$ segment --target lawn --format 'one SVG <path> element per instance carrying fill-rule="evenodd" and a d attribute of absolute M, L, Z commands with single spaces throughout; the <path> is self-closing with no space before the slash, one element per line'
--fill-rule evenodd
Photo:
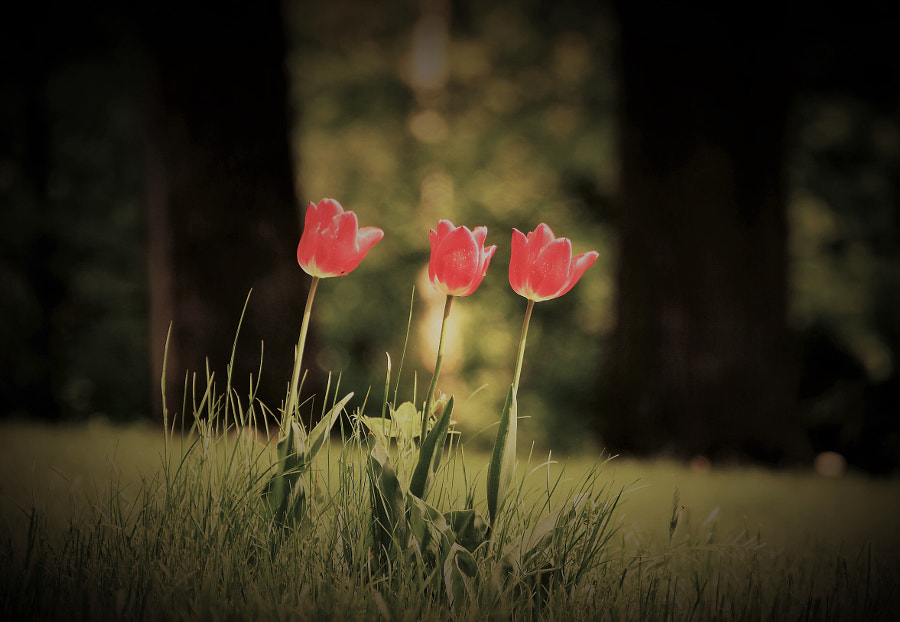
<path fill-rule="evenodd" d="M 0 427 L 0 525 L 5 617 L 54 618 L 71 611 L 73 619 L 412 619 L 474 616 L 480 607 L 492 616 L 536 619 L 898 619 L 900 599 L 893 593 L 900 576 L 900 479 L 871 479 L 852 471 L 840 477 L 824 477 L 812 471 L 771 471 L 756 468 L 694 468 L 665 460 L 651 462 L 614 458 L 597 471 L 597 480 L 618 503 L 610 506 L 610 524 L 616 528 L 604 547 L 601 561 L 579 582 L 541 592 L 530 575 L 508 591 L 477 587 L 469 595 L 479 607 L 451 610 L 442 595 L 427 590 L 430 580 L 393 567 L 386 576 L 373 575 L 363 543 L 367 532 L 363 519 L 355 525 L 348 513 L 329 513 L 330 506 L 347 509 L 350 505 L 365 505 L 366 490 L 351 490 L 346 508 L 325 494 L 318 524 L 281 535 L 277 551 L 253 501 L 259 496 L 215 491 L 237 490 L 248 482 L 239 476 L 231 489 L 221 466 L 206 470 L 191 462 L 180 488 L 182 496 L 209 498 L 216 511 L 211 514 L 200 502 L 166 501 L 169 516 L 157 514 L 161 490 L 176 488 L 174 471 L 161 478 L 164 434 L 148 426 L 119 427 L 100 421 L 60 427 L 7 422 Z M 546 458 L 519 454 L 519 480 L 527 474 L 521 502 L 525 506 L 543 498 L 526 491 L 552 488 L 557 483 L 559 498 L 572 499 L 574 488 L 598 461 L 598 457 Z M 483 500 L 483 475 L 489 456 L 465 454 L 467 488 L 475 488 L 476 509 Z M 339 471 L 340 445 L 322 450 L 317 468 L 325 482 Z M 357 549 L 335 564 L 328 556 L 338 540 Z M 244 563 L 269 547 L 270 563 Z M 338 538 L 328 524 L 349 520 Z M 460 471 L 462 460 L 451 460 L 447 472 Z M 488 567 L 488 558 L 476 556 L 479 567 Z M 679 518 L 673 532 L 673 502 Z M 221 522 L 205 522 L 209 516 L 222 516 Z M 170 521 L 196 524 L 174 528 Z"/>

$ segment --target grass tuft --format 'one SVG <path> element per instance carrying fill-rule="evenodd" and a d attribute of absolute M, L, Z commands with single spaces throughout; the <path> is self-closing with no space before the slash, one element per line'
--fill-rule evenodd
<path fill-rule="evenodd" d="M 201 393 L 193 382 L 184 402 L 194 405 L 192 426 L 183 431 L 122 428 L 97 423 L 65 429 L 4 423 L 0 528 L 0 611 L 4 619 L 231 620 L 453 620 L 464 619 L 570 620 L 896 620 L 900 541 L 895 533 L 898 481 L 840 480 L 740 469 L 696 473 L 669 463 L 638 463 L 611 458 L 559 461 L 521 455 L 494 524 L 488 524 L 485 478 L 489 456 L 468 451 L 452 427 L 442 461 L 430 460 L 428 502 L 408 494 L 414 438 L 382 428 L 380 437 L 365 433 L 363 410 L 338 426 L 342 441 L 328 444 L 297 473 L 306 504 L 295 522 L 276 519 L 263 493 L 283 462 L 277 439 L 260 435 L 251 427 L 264 411 L 252 395 L 245 403 L 229 387 L 217 394 L 212 376 Z M 342 402 L 331 382 L 323 400 L 302 405 L 329 419 Z M 388 404 L 389 378 L 384 403 L 373 406 L 376 415 L 402 412 L 403 405 Z M 392 498 L 375 517 L 372 510 L 387 497 Z M 381 516 L 383 530 L 373 529 L 373 519 Z M 832 507 L 836 498 L 850 505 Z"/>

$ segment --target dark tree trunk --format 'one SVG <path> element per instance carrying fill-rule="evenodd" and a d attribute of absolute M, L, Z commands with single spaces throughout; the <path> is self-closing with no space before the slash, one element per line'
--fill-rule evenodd
<path fill-rule="evenodd" d="M 226 370 L 245 297 L 253 290 L 240 334 L 233 377 L 241 396 L 247 396 L 250 373 L 256 380 L 260 359 L 260 340 L 266 345 L 259 396 L 273 411 L 279 407 L 287 386 L 308 282 L 295 262 L 300 226 L 289 148 L 285 46 L 279 1 L 267 0 L 254 3 L 217 3 L 204 12 L 202 3 L 153 3 L 143 14 L 150 80 L 148 135 L 148 193 L 152 332 L 154 376 L 160 373 L 167 330 L 173 324 L 167 359 L 167 402 L 170 411 L 181 411 L 185 369 L 199 373 L 198 399 L 203 392 L 206 358 L 216 374 L 218 392 L 224 391 Z"/>
<path fill-rule="evenodd" d="M 603 439 L 611 451 L 644 454 L 669 451 L 673 455 L 747 458 L 775 462 L 796 457 L 802 450 L 794 408 L 796 361 L 787 324 L 785 129 L 788 100 L 785 35 L 777 26 L 779 15 L 767 15 L 771 22 L 745 15 L 694 13 L 676 5 L 622 2 L 617 7 L 621 29 L 621 190 L 618 322 L 613 338 L 607 378 L 611 400 L 602 422 Z"/>
<path fill-rule="evenodd" d="M 58 263 L 60 242 L 48 190 L 51 167 L 51 120 L 46 103 L 49 78 L 59 59 L 71 57 L 81 52 L 84 45 L 70 33 L 89 31 L 64 5 L 38 6 L 32 4 L 21 6 L 15 18 L 0 21 L 0 93 L 4 99 L 0 111 L 0 158 L 6 169 L 3 203 L 6 232 L 0 250 L 0 274 L 4 288 L 19 284 L 18 291 L 4 291 L 0 308 L 5 326 L 0 341 L 0 394 L 3 398 L 0 414 L 25 413 L 51 420 L 58 420 L 63 414 L 59 398 L 62 386 L 58 369 L 61 357 L 57 347 L 60 332 L 54 325 L 54 316 L 66 295 L 66 285 L 54 265 Z M 16 277 L 24 277 L 24 282 L 16 283 Z"/>
<path fill-rule="evenodd" d="M 12 317 L 3 319 L 8 323 L 11 344 L 4 340 L 1 357 L 3 372 L 0 382 L 4 402 L 0 412 L 27 413 L 51 420 L 60 419 L 62 412 L 58 397 L 61 387 L 57 366 L 60 356 L 54 345 L 59 336 L 54 324 L 54 316 L 66 295 L 65 285 L 52 264 L 58 260 L 59 242 L 57 238 L 48 197 L 49 141 L 47 130 L 49 123 L 43 99 L 48 69 L 47 64 L 35 62 L 30 73 L 23 73 L 20 82 L 24 96 L 22 122 L 18 129 L 23 138 L 18 154 L 0 152 L 0 159 L 5 157 L 18 158 L 35 214 L 29 220 L 35 226 L 16 232 L 25 243 L 9 245 L 0 250 L 0 269 L 7 264 L 25 277 L 36 305 L 32 310 L 10 309 Z"/>

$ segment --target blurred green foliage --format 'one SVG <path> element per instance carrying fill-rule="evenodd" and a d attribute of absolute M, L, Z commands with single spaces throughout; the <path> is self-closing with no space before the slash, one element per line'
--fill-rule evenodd
<path fill-rule="evenodd" d="M 815 449 L 843 452 L 855 464 L 879 473 L 896 467 L 900 436 L 900 215 L 900 113 L 895 101 L 867 100 L 838 92 L 799 95 L 793 109 L 794 132 L 791 177 L 790 227 L 792 322 L 802 338 L 801 413 Z"/>
<path fill-rule="evenodd" d="M 800 97 L 794 111 L 796 123 L 791 210 L 794 320 L 801 326 L 819 323 L 830 327 L 838 340 L 863 364 L 870 379 L 882 380 L 896 373 L 894 357 L 900 354 L 900 324 L 890 311 L 899 309 L 897 297 L 900 287 L 900 115 L 895 108 L 887 110 L 845 95 Z"/>

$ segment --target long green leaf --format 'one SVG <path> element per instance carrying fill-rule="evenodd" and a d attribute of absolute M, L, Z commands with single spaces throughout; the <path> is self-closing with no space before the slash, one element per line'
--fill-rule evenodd
<path fill-rule="evenodd" d="M 405 543 L 407 529 L 406 518 L 406 507 L 403 490 L 390 459 L 388 452 L 381 443 L 376 440 L 373 448 L 368 457 L 371 499 L 372 503 L 373 533 L 378 557 L 392 551 L 392 542 Z"/>
<path fill-rule="evenodd" d="M 348 401 L 353 397 L 354 393 L 351 392 L 331 408 L 331 409 L 310 432 L 307 442 L 308 448 L 306 457 L 307 461 L 311 461 L 317 454 L 328 437 L 333 426 Z"/>
<path fill-rule="evenodd" d="M 302 477 L 309 468 L 310 463 L 323 446 L 333 426 L 346 404 L 354 394 L 350 393 L 333 407 L 312 430 L 308 436 L 299 420 L 289 415 L 285 424 L 286 432 L 277 445 L 277 462 L 276 469 L 263 492 L 276 523 L 284 525 L 289 520 L 300 522 L 306 514 L 307 506 L 307 491 Z"/>
<path fill-rule="evenodd" d="M 292 418 L 287 425 L 287 434 L 278 442 L 276 470 L 269 481 L 263 493 L 273 514 L 276 523 L 283 525 L 288 517 L 302 519 L 306 509 L 306 495 L 305 488 L 300 480 L 300 476 L 307 462 L 307 437 L 300 423 Z"/>
<path fill-rule="evenodd" d="M 435 475 L 439 465 L 449 429 L 454 402 L 454 398 L 451 396 L 443 411 L 440 418 L 428 434 L 420 447 L 419 458 L 410 483 L 410 492 L 421 499 L 425 499 L 433 486 Z"/>
<path fill-rule="evenodd" d="M 506 496 L 514 472 L 516 457 L 517 416 L 517 403 L 514 388 L 511 384 L 500 420 L 497 435 L 493 449 L 487 477 L 487 498 L 490 523 L 494 525 Z"/>

